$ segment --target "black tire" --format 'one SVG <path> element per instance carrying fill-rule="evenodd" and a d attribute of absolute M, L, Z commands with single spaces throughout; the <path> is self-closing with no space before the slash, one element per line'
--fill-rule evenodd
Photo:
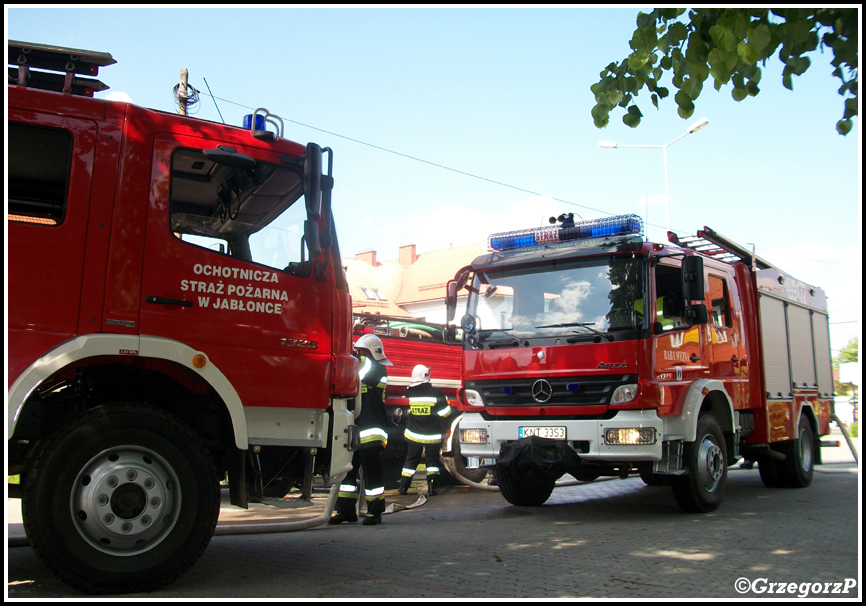
<path fill-rule="evenodd" d="M 710 414 L 701 414 L 698 420 L 695 441 L 684 445 L 684 458 L 685 474 L 672 477 L 672 487 L 674 496 L 678 504 L 684 511 L 692 513 L 704 513 L 716 510 L 723 500 L 727 477 L 727 460 L 724 436 L 716 419 Z"/>
<path fill-rule="evenodd" d="M 781 461 L 769 456 L 761 456 L 758 460 L 758 467 L 761 479 L 766 488 L 782 488 L 785 484 L 780 471 L 781 465 Z"/>
<path fill-rule="evenodd" d="M 219 477 L 210 455 L 197 435 L 173 415 L 143 405 L 123 404 L 91 409 L 55 435 L 46 445 L 28 474 L 22 502 L 23 523 L 31 544 L 40 557 L 68 584 L 87 593 L 123 593 L 152 591 L 176 579 L 194 564 L 208 544 L 216 526 L 220 504 Z"/>
<path fill-rule="evenodd" d="M 650 462 L 646 463 L 639 463 L 638 468 L 639 476 L 646 485 L 651 486 L 661 486 L 667 484 L 668 482 L 663 475 L 652 472 L 653 464 Z"/>
<path fill-rule="evenodd" d="M 811 425 L 808 419 L 801 415 L 798 427 L 797 439 L 781 444 L 780 450 L 786 455 L 786 459 L 781 463 L 779 470 L 785 486 L 793 488 L 803 488 L 810 485 L 814 474 L 815 447 Z"/>
<path fill-rule="evenodd" d="M 539 484 L 532 483 L 515 477 L 514 474 L 498 470 L 497 472 L 498 484 L 502 496 L 511 504 L 517 506 L 538 506 L 543 504 L 550 497 L 555 485 L 555 480 Z"/>

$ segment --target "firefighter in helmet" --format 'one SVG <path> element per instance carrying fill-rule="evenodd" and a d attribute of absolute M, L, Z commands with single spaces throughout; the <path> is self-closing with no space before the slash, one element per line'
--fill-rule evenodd
<path fill-rule="evenodd" d="M 452 413 L 444 392 L 430 384 L 430 369 L 423 365 L 416 365 L 413 370 L 410 385 L 404 394 L 410 403 L 409 413 L 406 418 L 406 427 L 403 433 L 408 445 L 408 450 L 401 476 L 399 494 L 406 494 L 418 465 L 422 458 L 422 450 L 426 452 L 426 468 L 429 496 L 438 494 L 439 474 L 439 455 L 442 441 L 447 427 L 445 420 Z"/>
<path fill-rule="evenodd" d="M 359 497 L 358 468 L 363 470 L 364 483 L 367 512 L 362 522 L 365 526 L 381 523 L 381 516 L 385 509 L 384 482 L 380 455 L 387 442 L 386 417 L 384 398 L 387 381 L 387 371 L 385 367 L 393 365 L 385 356 L 381 340 L 376 335 L 365 334 L 353 345 L 360 362 L 361 410 L 356 420 L 360 436 L 360 448 L 354 452 L 351 470 L 341 484 L 334 514 L 328 523 L 357 522 L 356 503 Z"/>

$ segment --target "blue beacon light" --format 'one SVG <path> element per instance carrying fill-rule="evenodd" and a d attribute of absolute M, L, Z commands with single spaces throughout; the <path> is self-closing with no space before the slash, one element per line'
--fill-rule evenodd
<path fill-rule="evenodd" d="M 638 235 L 643 236 L 643 222 L 639 216 L 631 214 L 608 217 L 604 219 L 580 221 L 571 226 L 565 227 L 544 227 L 492 234 L 488 239 L 488 248 L 493 251 L 499 251 L 536 246 L 544 244 L 552 244 L 597 238 Z"/>

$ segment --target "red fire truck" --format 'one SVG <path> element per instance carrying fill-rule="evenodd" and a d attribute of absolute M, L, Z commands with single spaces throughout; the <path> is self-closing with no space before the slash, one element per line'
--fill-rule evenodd
<path fill-rule="evenodd" d="M 728 466 L 742 457 L 756 462 L 766 486 L 806 487 L 820 458 L 819 437 L 828 433 L 833 399 L 827 308 L 824 292 L 797 280 L 706 227 L 691 239 L 669 234 L 670 245 L 644 242 L 640 217 L 630 215 L 576 223 L 565 214 L 551 227 L 492 235 L 488 241 L 491 252 L 478 258 L 448 285 L 449 320 L 454 318 L 457 298 L 468 290 L 467 314 L 462 318 L 464 353 L 462 401 L 475 411 L 464 414 L 459 431 L 460 446 L 465 456 L 497 458 L 496 471 L 502 495 L 514 505 L 540 505 L 548 499 L 556 479 L 567 472 L 580 481 L 637 472 L 649 484 L 670 483 L 677 502 L 685 511 L 704 512 L 716 509 L 724 497 Z"/>
<path fill-rule="evenodd" d="M 448 338 L 448 327 L 421 319 L 357 313 L 353 317 L 353 343 L 364 334 L 376 334 L 382 341 L 386 356 L 393 366 L 388 368 L 388 381 L 385 396 L 386 409 L 390 422 L 388 444 L 382 456 L 386 487 L 393 488 L 398 485 L 406 453 L 406 444 L 403 434 L 409 403 L 403 395 L 411 380 L 412 370 L 416 364 L 422 364 L 431 369 L 431 384 L 443 391 L 452 407 L 450 422 L 452 429 L 443 444 L 441 455 L 448 473 L 457 480 L 463 479 L 478 483 L 488 475 L 485 469 L 467 469 L 465 457 L 461 456 L 458 442 L 453 439 L 454 430 L 461 420 L 461 413 L 466 409 L 457 398 L 457 391 L 461 384 L 462 348 L 455 338 Z"/>
<path fill-rule="evenodd" d="M 17 78 L 8 88 L 8 474 L 20 476 L 20 484 L 10 485 L 10 496 L 22 498 L 23 522 L 32 547 L 66 582 L 90 592 L 149 591 L 176 578 L 198 559 L 214 532 L 220 505 L 220 480 L 228 474 L 231 503 L 242 507 L 264 493 L 264 480 L 278 478 L 310 490 L 314 474 L 336 482 L 349 470 L 356 427 L 346 402 L 358 393 L 358 364 L 351 351 L 351 302 L 338 248 L 331 205 L 331 150 L 284 140 L 279 118 L 259 109 L 250 116 L 247 129 L 92 98 L 93 91 L 108 88 L 90 77 L 115 60 L 109 54 L 9 41 L 9 59 Z"/>

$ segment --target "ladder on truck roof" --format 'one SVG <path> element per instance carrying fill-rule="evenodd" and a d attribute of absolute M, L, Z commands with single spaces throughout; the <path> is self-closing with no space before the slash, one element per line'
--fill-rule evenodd
<path fill-rule="evenodd" d="M 115 59 L 108 53 L 9 40 L 8 45 L 8 70 L 8 83 L 21 86 L 90 97 L 95 93 L 106 90 L 110 87 L 96 79 L 80 77 L 77 75 L 96 76 L 99 68 L 117 63 Z"/>
<path fill-rule="evenodd" d="M 703 255 L 729 263 L 742 262 L 754 271 L 761 269 L 779 269 L 770 263 L 711 229 L 705 226 L 702 230 L 698 231 L 696 236 L 686 236 L 680 237 L 673 232 L 668 231 L 668 238 L 670 242 L 684 248 L 688 248 Z"/>

